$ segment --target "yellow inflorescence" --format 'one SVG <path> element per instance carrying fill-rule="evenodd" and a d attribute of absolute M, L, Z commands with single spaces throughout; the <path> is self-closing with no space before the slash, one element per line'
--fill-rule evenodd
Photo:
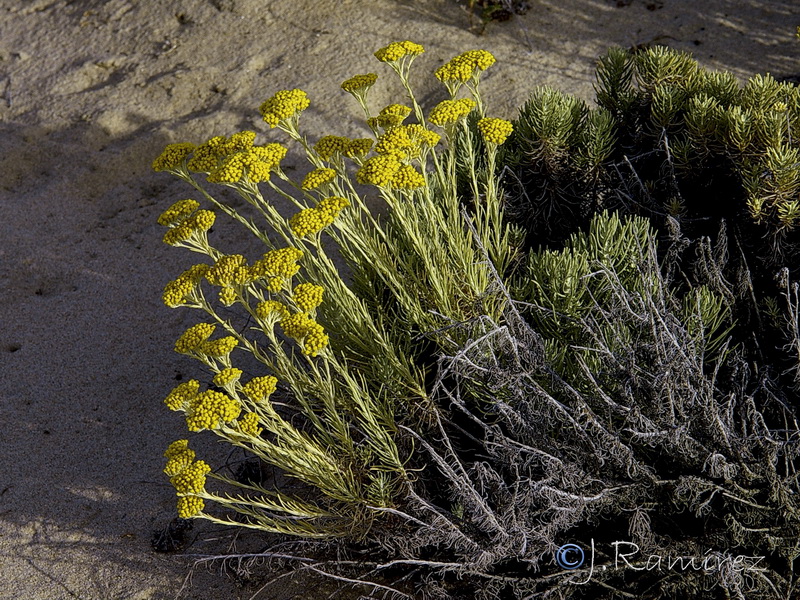
<path fill-rule="evenodd" d="M 223 286 L 229 286 L 233 284 L 247 284 L 250 280 L 250 272 L 246 265 L 246 259 L 241 255 L 224 255 L 219 258 L 213 267 L 209 269 L 205 276 L 207 281 L 212 285 Z"/>
<path fill-rule="evenodd" d="M 369 73 L 367 74 L 362 74 L 354 76 L 348 79 L 341 84 L 341 88 L 345 91 L 353 94 L 364 91 L 372 86 L 376 81 L 378 76 L 374 73 Z"/>
<path fill-rule="evenodd" d="M 200 383 L 196 380 L 191 380 L 179 385 L 173 389 L 164 401 L 165 405 L 171 410 L 175 411 L 184 409 L 192 399 L 199 393 Z"/>
<path fill-rule="evenodd" d="M 216 327 L 215 325 L 207 323 L 199 323 L 186 330 L 175 343 L 175 351 L 179 353 L 186 353 L 196 351 L 213 333 Z"/>
<path fill-rule="evenodd" d="M 228 336 L 212 341 L 204 341 L 196 351 L 211 357 L 223 357 L 228 355 L 238 344 L 238 340 L 234 337 Z"/>
<path fill-rule="evenodd" d="M 254 437 L 258 437 L 263 430 L 259 425 L 260 422 L 257 413 L 249 412 L 239 419 L 238 423 L 240 431 L 244 434 Z"/>
<path fill-rule="evenodd" d="M 163 238 L 164 243 L 170 245 L 174 245 L 187 240 L 192 237 L 195 233 L 200 233 L 208 231 L 214 224 L 216 216 L 214 212 L 209 210 L 202 209 L 197 211 L 185 218 L 176 226 L 169 229 L 165 234 Z"/>
<path fill-rule="evenodd" d="M 219 300 L 222 305 L 228 307 L 232 306 L 236 301 L 237 295 L 236 290 L 232 287 L 225 286 L 220 289 L 219 294 Z"/>
<path fill-rule="evenodd" d="M 400 189 L 416 189 L 424 186 L 426 182 L 424 176 L 413 168 L 411 165 L 402 165 L 394 175 L 391 181 L 391 186 Z"/>
<path fill-rule="evenodd" d="M 493 118 L 485 118 L 478 121 L 477 126 L 484 140 L 487 142 L 499 145 L 503 144 L 513 131 L 513 126 L 511 122 L 503 119 Z"/>
<path fill-rule="evenodd" d="M 262 402 L 267 400 L 276 389 L 278 380 L 272 376 L 260 376 L 253 378 L 242 387 L 242 391 L 252 402 Z"/>
<path fill-rule="evenodd" d="M 435 125 L 442 127 L 449 124 L 454 123 L 468 115 L 475 106 L 475 102 L 471 99 L 465 98 L 456 100 L 445 100 L 432 109 L 429 116 L 429 121 Z"/>
<path fill-rule="evenodd" d="M 198 264 L 185 271 L 175 280 L 168 283 L 165 287 L 162 297 L 163 302 L 169 307 L 174 308 L 184 303 L 187 299 L 195 290 L 198 284 L 210 268 L 207 264 Z"/>
<path fill-rule="evenodd" d="M 334 169 L 326 168 L 320 168 L 312 171 L 305 176 L 301 185 L 301 189 L 305 191 L 312 190 L 332 181 L 336 177 L 336 172 Z"/>
<path fill-rule="evenodd" d="M 195 145 L 190 143 L 177 143 L 167 145 L 160 155 L 154 161 L 152 166 L 155 171 L 168 171 L 173 170 L 181 166 L 184 161 L 195 149 Z"/>
<path fill-rule="evenodd" d="M 370 184 L 382 187 L 386 187 L 390 186 L 393 178 L 402 165 L 396 156 L 390 155 L 380 155 L 368 159 L 356 173 L 357 182 L 361 184 Z"/>
<path fill-rule="evenodd" d="M 225 154 L 225 146 L 228 140 L 223 136 L 216 136 L 211 138 L 196 148 L 191 159 L 186 165 L 190 171 L 201 173 L 209 173 L 218 167 L 219 158 Z"/>
<path fill-rule="evenodd" d="M 290 314 L 288 308 L 280 302 L 275 300 L 268 300 L 258 304 L 255 311 L 258 318 L 265 320 L 275 319 L 277 320 L 285 318 Z"/>
<path fill-rule="evenodd" d="M 370 150 L 374 141 L 369 138 L 358 138 L 349 140 L 348 145 L 345 151 L 345 155 L 351 158 L 362 156 L 366 155 Z"/>
<path fill-rule="evenodd" d="M 317 205 L 317 209 L 328 214 L 334 218 L 339 214 L 341 210 L 351 205 L 346 198 L 335 196 L 322 199 Z"/>
<path fill-rule="evenodd" d="M 310 283 L 303 283 L 298 285 L 294 288 L 292 298 L 298 309 L 304 312 L 309 312 L 313 310 L 323 302 L 324 287 Z"/>
<path fill-rule="evenodd" d="M 298 114 L 307 108 L 310 103 L 305 92 L 299 89 L 283 90 L 278 92 L 273 96 L 265 101 L 260 107 L 260 112 L 264 120 L 272 127 L 276 127 L 280 122 L 290 118 Z"/>
<path fill-rule="evenodd" d="M 178 499 L 177 504 L 177 513 L 180 518 L 185 519 L 191 518 L 199 514 L 204 509 L 204 500 L 196 496 L 183 496 Z"/>
<path fill-rule="evenodd" d="M 241 412 L 241 407 L 239 402 L 223 393 L 212 390 L 207 390 L 194 397 L 190 402 L 186 412 L 186 419 L 188 430 L 195 432 L 205 429 L 216 429 L 223 423 L 231 421 L 238 418 Z"/>
<path fill-rule="evenodd" d="M 289 220 L 289 226 L 293 233 L 298 237 L 316 234 L 334 221 L 334 217 L 327 213 L 314 208 L 305 209 L 294 215 Z"/>
<path fill-rule="evenodd" d="M 156 222 L 160 225 L 167 226 L 181 222 L 198 209 L 201 205 L 193 199 L 185 199 L 176 202 L 161 214 Z"/>
<path fill-rule="evenodd" d="M 478 72 L 482 72 L 491 66 L 496 62 L 494 56 L 486 50 L 473 50 L 461 54 L 453 58 L 447 63 L 436 70 L 435 74 L 438 79 L 443 82 L 467 82 Z"/>
<path fill-rule="evenodd" d="M 296 313 L 284 319 L 280 322 L 286 336 L 293 338 L 303 344 L 303 353 L 310 356 L 317 356 L 321 350 L 325 348 L 328 344 L 329 339 L 322 326 L 305 313 Z"/>
<path fill-rule="evenodd" d="M 219 387 L 223 387 L 238 380 L 242 374 L 242 370 L 237 368 L 229 367 L 223 369 L 216 374 L 212 380 L 215 385 Z"/>
<path fill-rule="evenodd" d="M 370 118 L 367 123 L 372 127 L 391 127 L 399 125 L 408 117 L 411 112 L 411 108 L 398 104 L 393 104 L 382 109 L 377 117 Z"/>
<path fill-rule="evenodd" d="M 400 42 L 395 42 L 391 43 L 387 46 L 380 49 L 373 54 L 380 62 L 394 62 L 406 56 L 414 57 L 424 53 L 424 48 L 420 45 L 407 40 Z"/>
<path fill-rule="evenodd" d="M 202 460 L 198 460 L 185 468 L 179 473 L 171 477 L 170 481 L 179 494 L 195 494 L 203 492 L 205 487 L 206 476 L 211 470 L 210 466 Z"/>
<path fill-rule="evenodd" d="M 281 286 L 282 284 L 282 279 L 291 277 L 299 271 L 300 267 L 297 263 L 304 253 L 300 250 L 292 247 L 287 247 L 269 251 L 264 254 L 262 258 L 254 263 L 250 270 L 250 274 L 253 279 L 264 278 L 281 278 Z"/>
<path fill-rule="evenodd" d="M 349 138 L 340 136 L 328 135 L 319 139 L 317 143 L 314 146 L 314 150 L 321 159 L 328 160 L 332 157 L 338 154 L 344 154 L 348 147 Z"/>
<path fill-rule="evenodd" d="M 187 447 L 168 456 L 166 455 L 168 460 L 163 471 L 165 474 L 171 477 L 179 474 L 192 464 L 195 458 L 195 452 Z M 183 442 L 189 442 L 186 440 L 180 440 Z"/>

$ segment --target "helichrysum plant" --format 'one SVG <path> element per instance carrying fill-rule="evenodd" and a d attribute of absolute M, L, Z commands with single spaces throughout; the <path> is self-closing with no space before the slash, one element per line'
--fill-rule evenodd
<path fill-rule="evenodd" d="M 178 494 L 178 515 L 304 537 L 363 536 L 408 494 L 410 445 L 400 426 L 430 419 L 431 401 L 426 381 L 436 364 L 413 349 L 415 335 L 426 334 L 435 346 L 453 350 L 465 341 L 447 327 L 486 313 L 499 317 L 503 300 L 490 288 L 492 279 L 482 253 L 486 248 L 503 272 L 513 259 L 510 228 L 501 221 L 501 202 L 494 172 L 497 149 L 512 131 L 510 122 L 485 114 L 479 91 L 480 74 L 496 61 L 489 52 L 478 50 L 458 55 L 436 72 L 449 96 L 425 115 L 409 83 L 412 62 L 425 51 L 421 45 L 405 40 L 379 49 L 374 56 L 394 72 L 403 88 L 402 100 L 373 112 L 367 97 L 378 76 L 374 73 L 356 75 L 340 85 L 364 110 L 368 136 L 354 139 L 330 134 L 311 139 L 300 131 L 301 115 L 311 102 L 301 89 L 279 91 L 262 103 L 259 110 L 267 126 L 282 133 L 281 141 L 258 142 L 253 130 L 215 136 L 200 143 L 171 143 L 153 163 L 154 169 L 177 176 L 195 189 L 196 198 L 178 200 L 159 217 L 167 244 L 196 252 L 204 259 L 167 284 L 162 297 L 166 306 L 195 308 L 202 320 L 179 336 L 174 349 L 203 363 L 209 380 L 184 382 L 167 395 L 166 407 L 183 414 L 189 432 L 208 431 L 308 486 L 302 497 L 224 475 L 196 457 L 187 439 L 178 440 L 166 450 L 166 472 Z M 265 245 L 261 257 L 247 257 L 216 247 L 209 232 L 220 212 L 235 220 Z M 298 145 L 311 168 L 295 180 L 281 168 L 288 142 Z M 350 271 L 348 284 L 323 241 L 329 235 Z M 383 198 L 387 212 L 380 219 L 367 208 L 366 197 L 374 193 Z M 468 202 L 456 191 L 456 172 L 466 172 L 472 194 Z M 252 209 L 247 212 L 233 208 L 226 194 L 240 196 Z M 276 201 L 288 202 L 296 211 L 286 219 L 276 209 Z M 470 113 L 477 119 L 477 128 L 467 126 Z"/>
<path fill-rule="evenodd" d="M 693 597 L 711 589 L 718 597 L 755 598 L 793 597 L 799 588 L 791 567 L 800 555 L 800 487 L 796 476 L 797 430 L 790 391 L 763 360 L 753 361 L 753 345 L 732 333 L 752 322 L 736 303 L 747 290 L 732 290 L 725 276 L 730 253 L 721 241 L 686 239 L 676 219 L 658 221 L 655 201 L 641 211 L 623 210 L 631 187 L 648 183 L 620 173 L 616 106 L 642 112 L 641 98 L 623 84 L 608 87 L 615 100 L 594 111 L 568 96 L 540 89 L 514 124 L 488 112 L 481 97 L 481 74 L 496 62 L 486 50 L 467 50 L 434 70 L 442 85 L 442 100 L 431 108 L 419 105 L 411 82 L 422 45 L 400 40 L 378 50 L 374 56 L 399 83 L 396 102 L 376 109 L 369 100 L 379 74 L 357 74 L 340 84 L 364 112 L 364 137 L 303 134 L 300 120 L 311 101 L 301 89 L 278 91 L 259 106 L 268 135 L 247 131 L 167 147 L 153 165 L 193 187 L 195 197 L 177 200 L 158 218 L 167 244 L 196 252 L 202 259 L 164 286 L 164 304 L 195 309 L 199 321 L 176 336 L 175 351 L 200 361 L 207 376 L 181 383 L 166 395 L 165 405 L 182 416 L 189 433 L 208 431 L 297 484 L 289 489 L 263 477 L 225 471 L 197 455 L 187 435 L 166 448 L 164 472 L 176 490 L 178 515 L 286 536 L 279 551 L 234 556 L 238 564 L 274 557 L 368 592 L 399 598 L 540 598 Z M 780 295 L 758 309 L 787 334 L 792 381 L 800 381 L 799 287 L 784 269 Z M 719 568 L 680 574 L 647 569 L 639 556 L 629 570 L 616 568 L 609 544 L 623 536 L 644 553 L 707 558 Z M 215 246 L 213 226 L 217 217 L 231 219 L 263 244 L 263 252 L 252 257 Z M 590 568 L 563 569 L 556 560 L 559 547 L 575 540 L 601 544 Z M 657 54 L 641 64 L 642 86 L 679 79 L 694 67 L 680 58 L 663 74 Z M 554 202 L 552 213 L 575 222 L 551 224 L 520 219 L 531 203 Z M 291 143 L 309 165 L 293 177 L 282 166 Z M 730 567 L 737 555 L 765 558 L 753 576 Z M 681 109 L 699 133 L 709 125 L 689 108 Z M 375 195 L 384 203 L 379 214 L 367 208 Z M 657 135 L 643 125 L 633 138 Z M 736 95 L 724 76 L 713 81 Z M 541 174 L 556 184 L 537 188 Z"/>

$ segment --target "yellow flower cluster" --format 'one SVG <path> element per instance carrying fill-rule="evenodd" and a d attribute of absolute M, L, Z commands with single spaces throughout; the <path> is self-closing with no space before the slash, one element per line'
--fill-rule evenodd
<path fill-rule="evenodd" d="M 381 187 L 390 187 L 393 178 L 402 165 L 399 159 L 393 155 L 378 155 L 367 160 L 356 173 L 357 182 L 361 184 L 369 184 Z"/>
<path fill-rule="evenodd" d="M 449 124 L 454 123 L 468 115 L 475 106 L 475 102 L 471 99 L 466 98 L 455 100 L 446 100 L 441 102 L 431 110 L 429 117 L 429 121 L 435 125 L 442 127 Z"/>
<path fill-rule="evenodd" d="M 236 152 L 225 157 L 217 167 L 209 173 L 208 181 L 212 183 L 234 184 L 247 177 L 253 184 L 269 180 L 271 171 L 278 167 L 287 152 L 286 148 L 276 143 L 272 143 L 265 146 L 259 146 Z"/>
<path fill-rule="evenodd" d="M 304 312 L 309 312 L 313 310 L 321 304 L 323 300 L 324 288 L 318 285 L 310 283 L 303 283 L 298 285 L 294 288 L 292 298 L 298 309 Z"/>
<path fill-rule="evenodd" d="M 500 145 L 504 143 L 508 137 L 513 131 L 513 126 L 511 122 L 503 119 L 493 118 L 483 118 L 478 121 L 477 126 L 484 140 L 489 143 Z"/>
<path fill-rule="evenodd" d="M 179 306 L 185 303 L 188 298 L 193 294 L 197 286 L 209 269 L 209 265 L 203 264 L 199 264 L 191 267 L 185 271 L 175 280 L 168 283 L 165 287 L 162 297 L 164 304 L 171 308 Z"/>
<path fill-rule="evenodd" d="M 355 94 L 366 90 L 375 84 L 378 76 L 374 73 L 364 74 L 356 75 L 348 79 L 341 84 L 341 88 L 348 93 Z"/>
<path fill-rule="evenodd" d="M 280 122 L 293 117 L 297 115 L 308 107 L 310 103 L 305 92 L 299 89 L 281 90 L 261 104 L 259 109 L 264 121 L 272 127 L 276 127 Z"/>
<path fill-rule="evenodd" d="M 241 255 L 224 255 L 217 260 L 214 266 L 209 269 L 205 276 L 206 279 L 210 284 L 218 286 L 229 286 L 233 284 L 245 284 L 249 282 L 250 277 L 245 258 Z"/>
<path fill-rule="evenodd" d="M 164 455 L 168 460 L 163 472 L 170 477 L 177 475 L 183 471 L 193 463 L 195 458 L 195 452 L 188 448 L 188 440 L 184 439 L 171 443 Z"/>
<path fill-rule="evenodd" d="M 424 49 L 422 45 L 411 42 L 407 40 L 400 42 L 393 42 L 375 52 L 374 55 L 380 62 L 394 62 L 406 56 L 415 57 L 423 53 Z"/>
<path fill-rule="evenodd" d="M 416 189 L 424 186 L 426 182 L 424 176 L 413 168 L 411 165 L 402 165 L 393 176 L 391 183 L 393 187 L 401 189 Z"/>
<path fill-rule="evenodd" d="M 343 208 L 349 206 L 349 202 L 344 198 L 335 196 L 321 200 L 315 208 L 305 209 L 294 215 L 289 220 L 289 226 L 293 233 L 298 237 L 302 237 L 315 234 L 333 222 Z"/>
<path fill-rule="evenodd" d="M 313 357 L 318 355 L 328 344 L 329 339 L 322 326 L 305 313 L 296 313 L 283 319 L 280 323 L 286 336 L 290 337 L 302 343 L 303 347 L 303 353 Z"/>
<path fill-rule="evenodd" d="M 205 487 L 206 475 L 211 470 L 209 465 L 203 461 L 194 461 L 195 455 L 194 451 L 188 448 L 188 440 L 184 439 L 171 443 L 164 455 L 168 460 L 164 473 L 170 477 L 170 481 L 180 496 L 177 505 L 178 517 L 183 518 L 190 518 L 198 514 L 204 507 L 204 501 L 193 494 L 203 493 Z"/>
<path fill-rule="evenodd" d="M 211 471 L 210 466 L 202 460 L 198 460 L 185 468 L 180 472 L 169 479 L 179 494 L 195 494 L 203 492 L 205 487 L 206 474 Z"/>
<path fill-rule="evenodd" d="M 246 435 L 254 437 L 258 437 L 263 430 L 259 425 L 260 422 L 257 414 L 252 412 L 248 412 L 238 421 L 238 425 L 241 432 Z"/>
<path fill-rule="evenodd" d="M 187 408 L 186 415 L 187 426 L 190 431 L 195 432 L 207 429 L 217 429 L 221 423 L 233 421 L 239 417 L 241 410 L 239 402 L 227 395 L 213 390 L 207 390 L 193 397 Z"/>
<path fill-rule="evenodd" d="M 225 357 L 238 345 L 238 341 L 235 337 L 228 336 L 212 341 L 204 341 L 197 350 L 198 352 L 211 357 Z"/>
<path fill-rule="evenodd" d="M 300 267 L 296 262 L 302 257 L 303 252 L 297 248 L 289 247 L 273 250 L 264 254 L 262 258 L 254 263 L 250 270 L 251 277 L 255 279 L 267 278 L 267 289 L 272 292 L 277 292 L 282 289 L 286 279 L 290 278 L 298 272 Z"/>
<path fill-rule="evenodd" d="M 447 63 L 443 65 L 436 70 L 435 75 L 441 82 L 459 82 L 463 83 L 468 81 L 478 72 L 484 71 L 496 62 L 494 56 L 486 50 L 472 50 L 461 54 L 453 58 Z"/>
<path fill-rule="evenodd" d="M 368 125 L 374 129 L 378 127 L 391 127 L 399 125 L 408 117 L 411 112 L 411 108 L 398 104 L 393 104 L 382 109 L 377 117 L 373 117 L 367 120 Z"/>
<path fill-rule="evenodd" d="M 209 230 L 213 226 L 216 217 L 214 212 L 209 210 L 200 209 L 181 221 L 179 225 L 170 228 L 163 237 L 163 242 L 172 246 L 189 239 L 197 233 L 203 233 Z"/>
<path fill-rule="evenodd" d="M 418 158 L 426 149 L 431 148 L 439 142 L 440 138 L 439 134 L 427 129 L 419 123 L 390 127 L 378 140 L 374 150 L 379 154 L 395 156 L 399 159 L 410 158 Z"/>
<path fill-rule="evenodd" d="M 221 370 L 215 375 L 212 381 L 217 387 L 223 387 L 236 381 L 242 376 L 242 370 L 237 368 L 229 367 Z"/>
<path fill-rule="evenodd" d="M 213 183 L 235 184 L 246 177 L 253 183 L 269 180 L 271 170 L 276 169 L 287 153 L 287 149 L 279 144 L 273 143 L 262 146 L 254 146 L 255 132 L 243 131 L 232 135 L 229 140 L 223 136 L 216 136 L 208 140 L 195 149 L 193 157 L 187 164 L 188 169 L 194 172 L 208 173 L 208 180 Z"/>
<path fill-rule="evenodd" d="M 195 149 L 195 145 L 190 143 L 176 143 L 167 145 L 160 155 L 153 162 L 152 167 L 156 172 L 174 170 L 181 166 L 185 160 Z"/>
<path fill-rule="evenodd" d="M 178 499 L 177 506 L 177 513 L 180 518 L 185 519 L 191 518 L 199 514 L 203 509 L 205 505 L 203 499 L 196 496 L 183 496 Z"/>
<path fill-rule="evenodd" d="M 289 311 L 287 307 L 279 301 L 272 300 L 268 300 L 258 304 L 255 311 L 258 318 L 265 321 L 276 320 L 280 320 L 290 315 Z"/>
<path fill-rule="evenodd" d="M 215 325 L 207 323 L 198 323 L 185 331 L 176 342 L 174 348 L 177 353 L 187 353 L 197 351 L 200 347 L 213 333 L 216 327 Z"/>
<path fill-rule="evenodd" d="M 184 199 L 176 202 L 172 205 L 159 216 L 157 223 L 163 226 L 167 226 L 179 223 L 184 220 L 197 210 L 199 209 L 200 205 L 198 202 L 192 199 Z"/>
<path fill-rule="evenodd" d="M 336 176 L 336 172 L 334 169 L 326 168 L 320 168 L 312 171 L 305 176 L 301 185 L 301 190 L 308 191 L 317 188 L 332 181 Z"/>
<path fill-rule="evenodd" d="M 197 380 L 191 380 L 175 387 L 165 399 L 164 404 L 171 410 L 175 411 L 184 409 L 188 404 L 199 392 L 200 385 Z"/>
<path fill-rule="evenodd" d="M 353 158 L 366 155 L 370 150 L 374 141 L 369 138 L 358 138 L 356 139 L 350 139 L 346 150 L 345 151 L 345 155 L 351 158 Z"/>
<path fill-rule="evenodd" d="M 272 376 L 261 376 L 253 378 L 245 384 L 242 388 L 243 393 L 252 401 L 256 403 L 266 401 L 276 389 L 278 380 Z"/>

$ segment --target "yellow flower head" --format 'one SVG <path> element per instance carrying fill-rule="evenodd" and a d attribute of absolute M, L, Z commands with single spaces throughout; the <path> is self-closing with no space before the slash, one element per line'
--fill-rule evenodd
<path fill-rule="evenodd" d="M 290 315 L 288 308 L 285 305 L 278 301 L 272 300 L 267 300 L 256 305 L 256 316 L 263 321 L 276 321 L 284 318 Z"/>
<path fill-rule="evenodd" d="M 276 389 L 278 380 L 272 376 L 262 376 L 252 378 L 249 382 L 242 386 L 242 392 L 252 401 L 256 403 L 266 401 Z"/>
<path fill-rule="evenodd" d="M 263 430 L 259 425 L 260 422 L 257 414 L 252 412 L 247 413 L 239 419 L 238 424 L 240 430 L 243 434 L 254 437 L 258 437 Z"/>
<path fill-rule="evenodd" d="M 177 475 L 183 471 L 193 463 L 195 458 L 195 453 L 193 450 L 186 448 L 181 453 L 176 453 L 168 459 L 168 460 L 163 471 L 166 475 L 171 477 Z"/>
<path fill-rule="evenodd" d="M 351 205 L 346 198 L 335 196 L 332 197 L 329 197 L 322 200 L 317 204 L 317 210 L 324 212 L 335 218 L 339 213 L 343 209 Z"/>
<path fill-rule="evenodd" d="M 380 155 L 368 159 L 356 173 L 358 183 L 363 184 L 370 184 L 382 187 L 390 185 L 393 178 L 402 165 L 396 156 L 390 155 Z"/>
<path fill-rule="evenodd" d="M 424 52 L 423 46 L 406 40 L 401 42 L 392 42 L 387 46 L 380 49 L 374 53 L 375 57 L 382 62 L 394 62 L 404 57 L 408 56 L 412 58 L 418 56 Z"/>
<path fill-rule="evenodd" d="M 334 169 L 326 168 L 320 168 L 312 171 L 306 175 L 301 185 L 301 190 L 308 191 L 317 188 L 332 181 L 336 176 L 336 172 Z"/>
<path fill-rule="evenodd" d="M 203 492 L 205 486 L 206 476 L 211 470 L 210 466 L 202 460 L 199 460 L 190 465 L 177 474 L 171 477 L 170 481 L 179 494 L 195 494 Z"/>
<path fill-rule="evenodd" d="M 246 265 L 246 259 L 241 255 L 224 255 L 219 258 L 213 267 L 209 269 L 205 276 L 206 279 L 210 284 L 220 286 L 229 286 L 232 284 L 244 284 L 248 282 L 249 278 L 249 272 Z"/>
<path fill-rule="evenodd" d="M 348 138 L 340 136 L 329 135 L 321 138 L 318 141 L 314 146 L 314 150 L 321 159 L 328 160 L 332 157 L 339 154 L 344 154 L 348 146 L 349 140 Z"/>
<path fill-rule="evenodd" d="M 225 137 L 221 136 L 216 136 L 211 138 L 196 148 L 192 158 L 187 164 L 187 168 L 191 171 L 201 173 L 209 173 L 217 168 L 219 160 L 225 153 L 227 141 Z"/>
<path fill-rule="evenodd" d="M 195 149 L 195 145 L 190 143 L 177 143 L 167 145 L 160 155 L 154 161 L 152 165 L 154 171 L 169 171 L 174 170 L 181 166 L 186 159 Z"/>
<path fill-rule="evenodd" d="M 180 518 L 187 519 L 197 516 L 203 509 L 205 505 L 203 499 L 196 496 L 183 496 L 178 499 L 177 504 L 177 513 Z"/>
<path fill-rule="evenodd" d="M 293 247 L 287 247 L 269 251 L 264 254 L 262 258 L 253 265 L 250 271 L 253 278 L 279 277 L 291 277 L 299 271 L 300 267 L 297 262 L 303 255 L 302 251 Z"/>
<path fill-rule="evenodd" d="M 190 380 L 174 388 L 166 398 L 163 403 L 171 410 L 175 411 L 180 410 L 184 410 L 188 404 L 199 392 L 200 383 L 196 380 Z"/>
<path fill-rule="evenodd" d="M 179 353 L 187 353 L 195 351 L 212 335 L 216 327 L 215 325 L 208 323 L 199 323 L 186 330 L 175 343 L 175 351 Z"/>
<path fill-rule="evenodd" d="M 162 213 L 159 217 L 157 221 L 159 225 L 166 226 L 179 223 L 188 217 L 200 207 L 199 203 L 192 199 L 186 199 L 177 201 Z"/>
<path fill-rule="evenodd" d="M 324 291 L 323 287 L 315 284 L 307 283 L 298 284 L 294 289 L 292 298 L 296 306 L 303 312 L 309 312 L 313 310 L 322 303 Z"/>
<path fill-rule="evenodd" d="M 445 100 L 432 109 L 429 116 L 429 121 L 435 125 L 443 127 L 449 124 L 454 123 L 467 116 L 475 106 L 475 102 L 471 99 L 464 98 L 457 100 Z"/>
<path fill-rule="evenodd" d="M 402 165 L 394 175 L 390 183 L 391 187 L 402 189 L 416 189 L 424 186 L 426 182 L 425 181 L 424 176 L 417 171 L 410 165 Z"/>
<path fill-rule="evenodd" d="M 348 93 L 354 94 L 365 91 L 374 85 L 378 76 L 374 73 L 357 75 L 345 81 L 341 84 L 341 88 Z"/>
<path fill-rule="evenodd" d="M 372 127 L 391 127 L 399 125 L 408 117 L 411 112 L 411 108 L 398 104 L 392 104 L 381 110 L 378 116 L 369 119 L 368 124 Z"/>
<path fill-rule="evenodd" d="M 217 387 L 223 387 L 237 381 L 242 376 L 242 370 L 237 368 L 229 367 L 221 370 L 215 375 L 212 381 Z"/>
<path fill-rule="evenodd" d="M 443 82 L 452 82 L 463 83 L 468 81 L 474 76 L 490 67 L 496 62 L 494 56 L 490 53 L 484 50 L 472 50 L 461 54 L 453 58 L 447 63 L 436 70 L 435 74 L 438 79 Z"/>
<path fill-rule="evenodd" d="M 218 295 L 220 302 L 223 306 L 230 307 L 235 303 L 237 295 L 236 296 L 236 291 L 233 287 L 224 286 L 220 290 Z"/>
<path fill-rule="evenodd" d="M 264 121 L 268 123 L 270 127 L 275 127 L 281 122 L 297 115 L 308 107 L 310 103 L 305 92 L 299 89 L 283 90 L 276 93 L 275 95 L 263 102 L 259 109 Z"/>
<path fill-rule="evenodd" d="M 234 348 L 238 345 L 238 341 L 235 337 L 228 336 L 212 341 L 203 341 L 197 349 L 197 352 L 204 354 L 211 357 L 225 357 L 231 353 Z"/>
<path fill-rule="evenodd" d="M 322 326 L 313 319 L 304 313 L 296 313 L 284 319 L 280 322 L 286 336 L 294 339 L 302 343 L 302 350 L 304 354 L 311 356 L 316 356 L 328 345 L 329 339 Z"/>
<path fill-rule="evenodd" d="M 304 209 L 294 215 L 289 220 L 289 225 L 294 235 L 301 238 L 308 235 L 312 235 L 319 232 L 334 221 L 334 216 L 322 211 L 317 208 Z"/>
<path fill-rule="evenodd" d="M 171 443 L 168 447 L 163 456 L 169 459 L 175 456 L 184 452 L 188 449 L 188 439 L 182 439 Z"/>
<path fill-rule="evenodd" d="M 221 424 L 235 420 L 241 414 L 241 406 L 238 401 L 220 392 L 213 390 L 208 390 L 192 398 L 186 413 L 187 426 L 190 431 L 195 432 L 207 429 L 211 430 L 219 428 Z M 199 492 L 199 490 L 186 490 L 186 492 Z"/>
<path fill-rule="evenodd" d="M 205 264 L 198 264 L 183 272 L 176 280 L 172 281 L 166 285 L 162 297 L 163 302 L 169 307 L 173 308 L 184 304 L 189 297 L 195 292 L 197 285 L 211 267 Z"/>
<path fill-rule="evenodd" d="M 513 131 L 513 126 L 511 122 L 503 119 L 493 118 L 483 118 L 478 121 L 477 126 L 485 142 L 499 145 L 503 144 L 507 138 Z"/>
<path fill-rule="evenodd" d="M 348 141 L 347 147 L 344 152 L 345 155 L 352 158 L 363 156 L 369 152 L 373 144 L 373 140 L 369 138 L 359 138 L 355 139 L 352 139 Z"/>

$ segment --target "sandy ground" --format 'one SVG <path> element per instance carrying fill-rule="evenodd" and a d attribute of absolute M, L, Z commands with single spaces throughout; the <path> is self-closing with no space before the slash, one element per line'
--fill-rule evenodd
<path fill-rule="evenodd" d="M 392 40 L 409 38 L 429 49 L 415 64 L 422 101 L 429 107 L 443 96 L 430 71 L 455 54 L 478 46 L 492 51 L 499 60 L 485 77 L 486 96 L 495 115 L 510 117 L 535 85 L 550 85 L 590 98 L 594 60 L 609 46 L 658 42 L 691 52 L 707 67 L 732 70 L 741 77 L 766 70 L 777 76 L 800 73 L 800 44 L 793 36 L 800 19 L 800 4 L 795 0 L 633 0 L 620 8 L 615 0 L 530 0 L 530 12 L 507 23 L 491 23 L 482 37 L 470 31 L 466 12 L 454 0 L 180 0 L 172 2 L 113 0 L 0 0 L 0 421 L 5 423 L 0 452 L 0 599 L 202 599 L 251 598 L 260 588 L 201 568 L 184 587 L 189 560 L 180 554 L 155 554 L 150 547 L 151 533 L 174 517 L 174 493 L 162 470 L 165 445 L 186 433 L 180 418 L 163 407 L 162 400 L 178 379 L 193 376 L 195 365 L 171 351 L 172 342 L 194 318 L 190 311 L 165 309 L 159 298 L 164 284 L 192 261 L 188 252 L 163 246 L 156 217 L 166 206 L 190 192 L 175 179 L 150 171 L 150 163 L 167 142 L 192 141 L 249 128 L 266 132 L 255 108 L 279 88 L 302 87 L 313 101 L 302 122 L 309 135 L 360 133 L 357 107 L 337 86 L 346 77 L 365 71 L 389 72 L 370 53 Z M 241 547 L 226 531 L 197 524 L 189 554 Z M 279 584 L 256 595 L 261 599 L 328 597 L 322 592 Z M 400 97 L 392 79 L 386 76 L 376 87 L 376 105 Z M 234 230 L 220 222 L 217 241 L 232 252 L 241 249 Z M 221 451 L 208 439 L 208 451 Z"/>

